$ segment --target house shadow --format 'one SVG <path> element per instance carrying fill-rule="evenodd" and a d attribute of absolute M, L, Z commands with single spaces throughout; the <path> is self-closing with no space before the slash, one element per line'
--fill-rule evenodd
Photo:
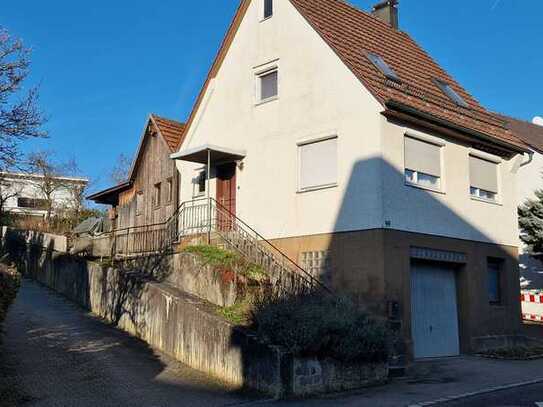
<path fill-rule="evenodd" d="M 435 191 L 407 184 L 405 174 L 381 157 L 357 161 L 352 168 L 337 213 L 332 234 L 271 241 L 298 263 L 304 253 L 326 253 L 326 259 L 318 269 L 308 270 L 337 295 L 346 295 L 361 309 L 376 317 L 386 321 L 392 332 L 400 338 L 390 351 L 397 358 L 394 363 L 403 364 L 414 357 L 413 322 L 422 305 L 415 305 L 412 293 L 415 273 L 432 268 L 449 272 L 453 275 L 455 311 L 452 315 L 456 319 L 459 353 L 470 353 L 490 347 L 505 346 L 521 334 L 521 311 L 519 299 L 520 291 L 517 246 L 498 243 L 488 230 L 498 230 L 501 223 L 503 228 L 514 227 L 510 220 L 494 215 L 503 213 L 506 205 L 472 199 L 470 195 L 469 180 L 465 180 L 465 189 L 459 189 L 451 183 L 444 191 Z M 246 379 L 250 382 L 254 361 L 253 355 L 241 352 Z M 242 350 L 239 338 L 233 336 L 230 346 Z M 496 282 L 491 278 L 494 274 L 489 264 L 498 265 Z M 436 304 L 428 302 L 423 308 L 433 311 Z M 327 191 L 315 191 L 315 200 Z M 424 353 L 424 346 L 419 346 L 419 353 Z M 476 224 L 489 226 L 484 230 Z M 283 219 L 275 219 L 279 225 Z"/>

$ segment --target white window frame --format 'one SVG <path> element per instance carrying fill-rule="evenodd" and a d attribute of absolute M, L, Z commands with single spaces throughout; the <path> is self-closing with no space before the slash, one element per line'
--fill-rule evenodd
<path fill-rule="evenodd" d="M 206 196 L 208 186 L 207 183 L 207 174 L 206 176 L 207 169 L 205 168 L 201 168 L 196 170 L 195 169 L 196 175 L 193 179 L 193 198 L 200 198 L 204 196 Z M 206 177 L 206 179 L 204 185 L 204 190 L 203 192 L 199 191 L 199 180 L 202 176 Z"/>
<path fill-rule="evenodd" d="M 446 194 L 445 183 L 445 177 L 444 154 L 446 143 L 434 137 L 414 131 L 406 131 L 402 139 L 403 145 L 404 172 L 403 176 L 405 185 L 414 188 L 426 190 L 437 193 Z M 421 142 L 434 145 L 439 148 L 440 158 L 440 168 L 441 176 L 438 177 L 415 170 L 407 167 L 406 164 L 405 138 L 409 138 L 417 140 Z M 418 178 L 419 174 L 438 178 L 439 184 L 437 188 L 430 187 L 430 186 L 418 183 Z M 409 181 L 407 178 L 407 171 L 413 172 L 415 181 Z"/>
<path fill-rule="evenodd" d="M 280 77 L 279 68 L 276 64 L 266 68 L 258 71 L 255 74 L 255 105 L 260 105 L 268 103 L 279 99 L 280 87 Z M 275 72 L 277 73 L 277 94 L 271 97 L 264 99 L 261 98 L 262 84 L 262 78 Z"/>
<path fill-rule="evenodd" d="M 273 18 L 273 17 L 275 13 L 275 7 L 276 5 L 274 0 L 272 0 L 272 14 L 269 16 L 265 16 L 265 1 L 267 0 L 261 0 L 260 23 L 261 22 L 263 22 Z"/>
<path fill-rule="evenodd" d="M 476 158 L 496 164 L 496 173 L 497 187 L 498 191 L 495 193 L 477 188 L 473 187 L 471 184 L 471 173 L 469 173 L 469 178 L 468 182 L 469 186 L 468 191 L 471 200 L 492 204 L 501 205 L 501 175 L 500 166 L 503 161 L 499 158 L 483 152 L 475 150 L 470 150 L 468 156 L 468 165 L 470 165 L 469 158 L 472 157 Z M 481 191 L 488 193 L 495 194 L 494 199 L 490 199 L 485 197 L 480 196 Z M 475 194 L 472 193 L 472 189 L 476 190 Z"/>
<path fill-rule="evenodd" d="M 334 188 L 338 187 L 339 183 L 339 136 L 336 134 L 315 138 L 307 139 L 297 142 L 297 193 L 304 193 Z M 302 176 L 301 172 L 302 168 L 302 157 L 301 159 L 302 147 L 308 145 L 335 139 L 337 143 L 336 170 L 336 181 L 332 183 L 325 184 L 303 188 L 301 184 Z"/>

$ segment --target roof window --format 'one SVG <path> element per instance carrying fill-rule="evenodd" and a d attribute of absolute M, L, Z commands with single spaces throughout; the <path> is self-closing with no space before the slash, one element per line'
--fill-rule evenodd
<path fill-rule="evenodd" d="M 434 79 L 434 81 L 443 93 L 457 105 L 461 107 L 468 108 L 469 106 L 463 98 L 455 91 L 452 88 L 449 84 L 443 81 L 438 79 Z"/>
<path fill-rule="evenodd" d="M 374 66 L 380 70 L 384 74 L 386 78 L 396 82 L 401 83 L 401 80 L 394 70 L 378 55 L 373 53 L 368 53 L 367 56 Z"/>

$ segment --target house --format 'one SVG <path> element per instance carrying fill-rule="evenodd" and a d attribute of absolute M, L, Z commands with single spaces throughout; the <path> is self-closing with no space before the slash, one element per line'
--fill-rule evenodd
<path fill-rule="evenodd" d="M 348 294 L 360 304 L 398 324 L 412 356 L 420 358 L 456 355 L 478 349 L 488 336 L 517 334 L 520 328 L 518 253 L 517 193 L 519 170 L 528 164 L 532 147 L 517 137 L 505 120 L 488 111 L 398 26 L 398 1 L 390 0 L 376 5 L 370 14 L 339 0 L 242 0 L 183 131 L 178 151 L 174 155 L 180 174 L 180 203 L 209 196 L 216 206 L 235 215 L 335 292 Z"/>
<path fill-rule="evenodd" d="M 88 180 L 83 178 L 63 177 L 55 177 L 47 178 L 39 174 L 33 174 L 6 172 L 0 172 L 0 198 L 2 202 L 2 210 L 13 215 L 26 217 L 43 218 L 47 216 L 49 201 L 47 194 L 50 193 L 50 202 L 53 215 L 60 210 L 71 208 L 75 205 L 80 204 L 78 196 L 79 192 L 85 189 L 88 184 Z"/>
<path fill-rule="evenodd" d="M 519 205 L 529 199 L 535 199 L 534 192 L 539 189 L 543 189 L 543 124 L 538 124 L 537 117 L 532 123 L 505 116 L 503 116 L 508 122 L 512 131 L 529 146 L 534 150 L 532 165 L 522 167 L 519 171 L 519 181 L 518 185 Z M 520 242 L 520 264 L 521 286 L 523 290 L 543 292 L 543 264 L 540 260 L 529 255 L 525 247 Z"/>
<path fill-rule="evenodd" d="M 138 149 L 129 173 L 128 179 L 123 183 L 87 197 L 97 203 L 111 205 L 116 230 L 162 223 L 168 220 L 178 208 L 178 196 L 179 174 L 174 163 L 168 158 L 178 148 L 181 141 L 184 127 L 182 123 L 160 117 L 153 114 L 148 118 L 143 131 Z"/>

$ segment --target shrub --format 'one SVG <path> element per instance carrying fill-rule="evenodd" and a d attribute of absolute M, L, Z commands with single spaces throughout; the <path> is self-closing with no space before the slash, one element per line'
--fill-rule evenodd
<path fill-rule="evenodd" d="M 2 264 L 0 264 L 0 323 L 4 319 L 7 312 L 8 307 L 14 300 L 17 293 L 20 282 L 20 278 L 18 273 L 13 269 L 9 268 Z"/>
<path fill-rule="evenodd" d="M 385 323 L 376 319 L 361 311 L 348 299 L 321 294 L 309 294 L 300 296 L 293 296 L 260 301 L 255 306 L 252 317 L 258 334 L 264 340 L 272 344 L 281 346 L 295 355 L 305 357 L 329 357 L 342 361 L 374 363 L 388 360 L 387 343 L 388 333 Z"/>

